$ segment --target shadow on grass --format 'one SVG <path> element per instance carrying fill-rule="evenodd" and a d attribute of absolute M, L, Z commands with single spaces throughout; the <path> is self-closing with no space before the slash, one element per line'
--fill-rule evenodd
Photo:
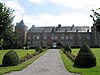
<path fill-rule="evenodd" d="M 84 67 L 73 65 L 74 68 L 83 69 L 89 69 L 94 67 L 96 66 L 90 67 Z"/>
<path fill-rule="evenodd" d="M 0 67 L 5 67 L 2 65 L 0 65 Z"/>
<path fill-rule="evenodd" d="M 0 67 L 11 67 L 9 66 L 8 66 L 0 65 Z"/>

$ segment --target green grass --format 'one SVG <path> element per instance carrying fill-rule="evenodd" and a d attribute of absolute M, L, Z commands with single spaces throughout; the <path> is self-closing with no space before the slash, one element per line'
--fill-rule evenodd
<path fill-rule="evenodd" d="M 95 55 L 97 60 L 97 64 L 96 67 L 88 68 L 77 68 L 73 67 L 73 63 L 74 64 L 64 53 L 60 50 L 61 57 L 64 63 L 66 69 L 71 72 L 83 74 L 81 75 L 100 75 L 100 48 L 92 48 L 92 50 L 94 54 Z M 76 56 L 77 54 L 79 50 L 80 49 L 72 49 L 73 52 Z"/>
<path fill-rule="evenodd" d="M 20 64 L 16 66 L 12 66 L 4 67 L 0 66 L 0 71 L 0 75 L 13 71 L 17 71 L 21 70 L 26 67 L 34 61 L 48 51 L 45 51 L 39 54 L 40 55 L 35 56 L 27 61 Z M 19 56 L 20 58 L 27 54 L 27 53 L 32 54 L 34 53 L 34 50 L 15 50 Z M 3 50 L 1 51 L 0 52 L 0 59 L 1 57 L 0 61 L 0 65 L 1 65 L 2 61 L 2 59 L 4 55 L 7 51 L 10 51 L 8 50 Z"/>
<path fill-rule="evenodd" d="M 32 54 L 36 51 L 33 49 L 28 50 L 18 49 L 14 49 L 17 53 L 20 59 L 28 53 L 31 54 Z M 6 54 L 4 53 L 6 53 L 10 50 L 0 50 L 0 66 L 2 64 L 2 60 L 4 55 Z"/>

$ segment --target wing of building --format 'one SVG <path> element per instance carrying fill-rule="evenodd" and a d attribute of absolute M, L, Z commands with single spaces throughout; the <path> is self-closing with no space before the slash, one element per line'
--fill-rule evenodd
<path fill-rule="evenodd" d="M 49 27 L 35 27 L 35 25 L 34 25 L 28 30 L 27 31 L 27 26 L 24 24 L 23 19 L 21 22 L 16 24 L 15 29 L 16 34 L 18 35 L 17 39 L 17 43 L 21 46 L 22 46 L 27 43 L 30 47 L 42 46 L 42 47 L 46 46 L 51 47 L 55 47 L 64 46 L 68 44 L 71 46 L 75 47 L 79 47 L 83 45 L 85 43 L 86 43 L 90 46 L 94 46 L 92 47 L 96 46 L 100 47 L 100 33 L 95 30 L 95 26 L 92 26 L 91 28 L 87 26 L 73 26 L 75 25 L 69 26 L 61 26 L 61 24 L 57 24 L 59 25 L 56 27 L 55 26 Z"/>

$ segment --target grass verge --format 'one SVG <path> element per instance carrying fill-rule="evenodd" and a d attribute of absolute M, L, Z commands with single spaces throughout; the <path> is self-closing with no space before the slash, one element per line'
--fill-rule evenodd
<path fill-rule="evenodd" d="M 0 75 L 14 71 L 19 71 L 26 67 L 34 61 L 47 52 L 47 50 L 43 52 L 38 55 L 37 55 L 30 59 L 25 62 L 22 63 L 16 66 L 12 66 L 4 67 L 0 66 Z"/>
<path fill-rule="evenodd" d="M 96 57 L 97 61 L 97 66 L 96 67 L 88 68 L 77 68 L 73 67 L 73 63 L 74 64 L 64 53 L 60 50 L 59 49 L 61 57 L 66 69 L 70 72 L 77 73 L 79 73 L 83 75 L 100 75 L 100 62 L 99 64 L 100 60 L 100 48 L 94 48 L 96 49 L 92 49 L 92 50 Z M 78 53 L 79 49 L 73 49 L 73 53 L 76 54 Z"/>

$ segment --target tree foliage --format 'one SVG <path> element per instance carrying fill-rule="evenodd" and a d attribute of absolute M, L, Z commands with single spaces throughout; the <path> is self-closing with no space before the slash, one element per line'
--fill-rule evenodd
<path fill-rule="evenodd" d="M 14 10 L 12 9 L 11 9 L 4 4 L 2 3 L 0 3 L 0 40 L 3 39 L 4 41 L 3 42 L 3 46 L 8 46 L 12 44 L 15 38 L 15 36 L 13 30 L 13 24 L 12 23 L 14 18 L 13 14 Z"/>
<path fill-rule="evenodd" d="M 100 8 L 99 8 L 95 10 L 92 10 L 93 14 L 89 16 L 93 19 L 93 20 L 95 27 L 96 25 L 96 30 L 100 32 L 100 15 L 99 11 L 100 13 Z"/>
<path fill-rule="evenodd" d="M 0 49 L 4 49 L 2 48 L 3 44 L 3 39 L 0 39 Z"/>
<path fill-rule="evenodd" d="M 1 3 L 0 4 L 0 35 L 6 30 L 12 27 L 12 24 L 11 24 L 13 20 L 14 16 L 13 15 L 13 11 L 15 11 L 11 9 L 6 6 L 5 4 Z"/>

